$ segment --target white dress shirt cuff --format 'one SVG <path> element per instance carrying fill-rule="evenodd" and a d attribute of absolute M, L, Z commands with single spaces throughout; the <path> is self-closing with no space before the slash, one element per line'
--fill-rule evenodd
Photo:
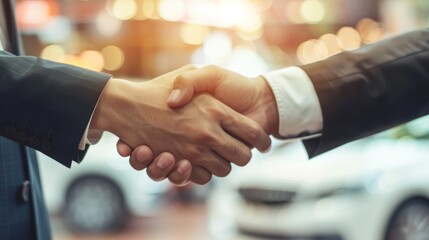
<path fill-rule="evenodd" d="M 87 144 L 88 145 L 93 145 L 99 142 L 103 134 L 103 131 L 89 128 L 93 115 L 98 104 L 98 101 L 97 101 L 90 119 L 84 132 L 79 144 L 79 150 L 85 150 Z"/>
<path fill-rule="evenodd" d="M 279 134 L 284 137 L 290 139 L 305 139 L 317 137 L 321 135 L 323 124 L 323 119 L 320 104 L 316 93 L 312 83 L 307 74 L 300 67 L 290 67 L 267 73 L 262 76 L 266 79 L 274 94 L 277 104 L 279 116 Z"/>

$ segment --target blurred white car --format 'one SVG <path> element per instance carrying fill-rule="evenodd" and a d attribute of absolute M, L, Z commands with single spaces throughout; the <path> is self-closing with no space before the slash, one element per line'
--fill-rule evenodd
<path fill-rule="evenodd" d="M 222 231 L 230 231 L 230 239 L 272 239 L 307 240 L 429 240 L 429 140 L 372 138 L 353 143 L 315 158 L 309 161 L 301 143 L 277 145 L 272 153 L 265 155 L 256 155 L 252 161 L 252 166 L 233 170 L 236 174 L 232 177 L 220 180 L 210 198 L 209 205 L 209 228 L 213 236 Z"/>
<path fill-rule="evenodd" d="M 120 228 L 126 221 L 127 215 L 152 216 L 165 204 L 163 200 L 170 187 L 168 182 L 155 182 L 148 177 L 145 171 L 139 172 L 131 168 L 127 159 L 120 157 L 116 150 L 117 137 L 106 132 L 101 141 L 96 145 L 90 148 L 82 164 L 74 164 L 70 170 L 45 155 L 39 153 L 39 162 L 45 199 L 48 209 L 50 213 L 63 213 L 69 228 L 76 231 L 93 232 L 101 232 L 114 230 Z"/>

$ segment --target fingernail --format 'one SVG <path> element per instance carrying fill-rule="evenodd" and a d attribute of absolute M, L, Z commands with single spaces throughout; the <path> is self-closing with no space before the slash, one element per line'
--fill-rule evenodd
<path fill-rule="evenodd" d="M 186 174 L 189 170 L 190 172 L 191 168 L 190 164 L 183 162 L 181 163 L 180 163 L 177 169 L 177 171 L 181 174 Z"/>
<path fill-rule="evenodd" d="M 174 164 L 171 158 L 170 158 L 166 155 L 162 155 L 157 163 L 157 166 L 162 169 L 166 169 L 170 167 L 170 166 Z"/>
<path fill-rule="evenodd" d="M 270 151 L 272 146 L 271 144 L 267 149 L 261 152 L 262 153 L 266 153 Z"/>
<path fill-rule="evenodd" d="M 168 102 L 176 102 L 179 98 L 181 93 L 180 89 L 174 89 L 171 93 L 168 99 Z"/>
<path fill-rule="evenodd" d="M 145 151 L 143 150 L 145 149 L 140 148 L 137 153 L 136 156 L 137 161 L 139 161 L 139 162 L 144 164 L 145 163 L 148 161 L 148 157 Z"/>

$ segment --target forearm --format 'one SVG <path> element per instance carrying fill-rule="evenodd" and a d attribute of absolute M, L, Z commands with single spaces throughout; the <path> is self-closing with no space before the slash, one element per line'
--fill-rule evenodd
<path fill-rule="evenodd" d="M 32 57 L 19 57 L 0 51 L 1 86 L 0 93 L 0 122 L 2 129 L 1 135 L 37 149 L 65 165 L 70 166 L 72 159 L 79 160 L 78 151 L 79 142 L 88 123 L 97 101 L 110 75 L 95 72 L 67 65 L 52 62 Z"/>
<path fill-rule="evenodd" d="M 302 67 L 310 77 L 315 87 L 323 111 L 323 126 L 322 137 L 315 141 L 305 142 L 310 156 L 314 156 L 351 141 L 365 137 L 422 116 L 429 114 L 429 31 L 425 29 L 382 41 L 355 51 L 342 53 L 323 61 Z"/>

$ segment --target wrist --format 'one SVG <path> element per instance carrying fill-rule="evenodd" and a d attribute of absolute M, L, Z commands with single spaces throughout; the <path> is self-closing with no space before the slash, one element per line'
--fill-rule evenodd
<path fill-rule="evenodd" d="M 105 87 L 100 97 L 92 118 L 90 124 L 89 129 L 94 129 L 104 131 L 114 132 L 114 126 L 116 126 L 115 119 L 116 114 L 115 113 L 115 109 L 116 109 L 115 105 L 117 105 L 121 98 L 119 95 L 123 92 L 124 84 L 126 84 L 124 80 L 112 78 L 107 82 Z"/>

